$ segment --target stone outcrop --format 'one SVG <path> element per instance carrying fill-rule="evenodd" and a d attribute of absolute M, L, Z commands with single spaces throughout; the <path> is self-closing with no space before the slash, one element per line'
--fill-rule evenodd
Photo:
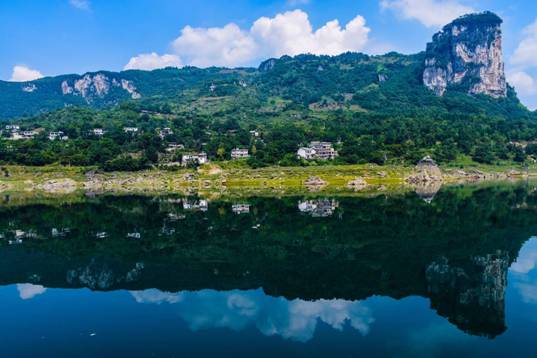
<path fill-rule="evenodd" d="M 38 185 L 38 189 L 42 190 L 49 193 L 60 193 L 64 194 L 71 193 L 77 190 L 77 182 L 71 179 L 58 179 L 56 180 L 49 180 L 42 184 Z"/>
<path fill-rule="evenodd" d="M 64 80 L 61 85 L 61 91 L 64 96 L 69 95 L 81 96 L 83 98 L 89 103 L 93 101 L 97 98 L 104 98 L 114 89 L 125 91 L 129 94 L 132 99 L 138 99 L 142 97 L 132 82 L 125 79 L 120 79 L 112 78 L 103 73 L 97 73 L 95 74 L 87 74 L 75 80 Z"/>
<path fill-rule="evenodd" d="M 427 156 L 420 160 L 416 166 L 416 173 L 406 178 L 406 182 L 413 185 L 421 185 L 425 183 L 429 183 L 442 182 L 443 178 L 442 172 L 436 163 L 430 156 Z"/>
<path fill-rule="evenodd" d="M 428 43 L 425 58 L 425 69 L 423 75 L 423 84 L 441 97 L 451 85 L 465 90 L 470 94 L 483 94 L 498 98 L 507 97 L 507 87 L 502 50 L 502 32 L 501 27 L 502 19 L 489 11 L 483 13 L 466 15 L 457 19 L 444 27 L 441 31 L 434 35 L 432 43 Z"/>

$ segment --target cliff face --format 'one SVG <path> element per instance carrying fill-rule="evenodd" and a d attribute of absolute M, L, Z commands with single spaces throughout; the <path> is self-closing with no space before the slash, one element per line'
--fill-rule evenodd
<path fill-rule="evenodd" d="M 489 12 L 478 14 L 467 15 L 457 19 L 444 27 L 442 31 L 434 35 L 432 42 L 427 45 L 423 83 L 441 97 L 450 86 L 459 86 L 470 94 L 483 94 L 498 98 L 507 97 L 507 85 L 505 77 L 502 47 L 501 17 Z"/>
<path fill-rule="evenodd" d="M 85 99 L 87 103 L 91 103 L 96 97 L 103 98 L 110 93 L 113 88 L 117 88 L 126 91 L 132 99 L 138 99 L 142 97 L 131 82 L 124 79 L 111 78 L 103 73 L 98 73 L 93 75 L 87 74 L 70 82 L 69 80 L 64 80 L 61 84 L 61 91 L 64 96 L 74 95 L 75 96 L 80 96 Z"/>

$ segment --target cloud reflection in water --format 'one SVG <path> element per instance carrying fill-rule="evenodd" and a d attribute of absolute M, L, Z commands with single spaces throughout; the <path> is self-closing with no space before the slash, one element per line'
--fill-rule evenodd
<path fill-rule="evenodd" d="M 237 331 L 242 330 L 250 326 L 254 326 L 263 334 L 269 336 L 277 335 L 283 338 L 303 342 L 310 341 L 313 337 L 319 320 L 337 330 L 342 330 L 347 324 L 364 335 L 369 334 L 370 326 L 374 321 L 371 310 L 361 301 L 331 300 L 324 300 L 308 301 L 297 299 L 290 301 L 283 298 L 277 298 L 265 295 L 262 290 L 220 292 L 211 290 L 206 290 L 194 292 L 167 293 L 156 290 L 132 291 L 131 294 L 138 303 L 160 304 L 164 303 L 175 304 L 179 312 L 180 317 L 185 320 L 194 331 L 212 328 L 227 328 Z"/>

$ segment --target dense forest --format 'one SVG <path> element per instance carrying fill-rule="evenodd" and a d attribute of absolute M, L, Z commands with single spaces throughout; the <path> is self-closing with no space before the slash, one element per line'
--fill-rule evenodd
<path fill-rule="evenodd" d="M 532 143 L 537 136 L 537 117 L 520 103 L 513 89 L 509 88 L 507 99 L 494 99 L 483 95 L 472 96 L 454 86 L 441 98 L 422 85 L 424 53 L 410 56 L 392 53 L 381 56 L 347 53 L 336 57 L 305 55 L 267 60 L 257 69 L 166 69 L 149 72 L 131 71 L 107 75 L 127 77 L 136 84 L 143 98 L 135 100 L 111 93 L 106 99 L 85 101 L 80 97 L 66 107 L 28 117 L 4 120 L 4 125 L 17 124 L 23 130 L 35 130 L 35 137 L 31 140 L 9 140 L 10 132 L 4 128 L 0 142 L 0 162 L 4 164 L 45 165 L 55 163 L 67 165 L 95 165 L 106 170 L 136 170 L 162 164 L 163 158 L 173 162 L 184 152 L 205 151 L 211 160 L 229 160 L 232 148 L 249 148 L 251 156 L 246 162 L 253 167 L 272 165 L 314 165 L 323 163 L 297 160 L 296 152 L 299 147 L 315 140 L 332 142 L 339 154 L 336 163 L 399 163 L 412 164 L 428 153 L 441 163 L 463 159 L 492 164 L 501 161 L 525 162 L 537 153 L 537 146 Z M 62 131 L 67 140 L 49 140 L 48 133 Z M 185 146 L 171 155 L 165 150 L 173 143 Z M 10 99 L 14 107 L 25 105 L 16 96 Z M 92 135 L 92 129 L 101 128 L 107 133 L 102 136 Z M 138 128 L 136 133 L 124 132 L 126 127 Z M 63 78 L 38 80 L 58 82 Z"/>

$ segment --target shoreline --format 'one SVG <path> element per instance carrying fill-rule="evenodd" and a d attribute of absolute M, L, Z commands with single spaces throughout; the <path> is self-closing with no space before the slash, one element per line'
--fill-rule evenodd
<path fill-rule="evenodd" d="M 272 167 L 256 169 L 238 167 L 234 168 L 227 168 L 214 164 L 209 164 L 196 169 L 181 169 L 176 171 L 152 170 L 137 172 L 96 172 L 93 168 L 53 166 L 44 167 L 4 166 L 0 184 L 0 193 L 5 194 L 68 195 L 76 192 L 100 194 L 108 193 L 127 194 L 180 194 L 187 195 L 200 192 L 209 195 L 283 195 L 323 193 L 328 194 L 349 194 L 356 193 L 367 194 L 383 192 L 412 191 L 426 195 L 432 195 L 445 185 L 473 183 L 492 181 L 515 181 L 525 179 L 537 178 L 537 167 L 524 172 L 515 166 L 486 166 L 462 168 L 440 167 L 442 179 L 412 181 L 410 179 L 421 174 L 417 168 L 401 166 L 355 165 L 298 167 Z"/>

